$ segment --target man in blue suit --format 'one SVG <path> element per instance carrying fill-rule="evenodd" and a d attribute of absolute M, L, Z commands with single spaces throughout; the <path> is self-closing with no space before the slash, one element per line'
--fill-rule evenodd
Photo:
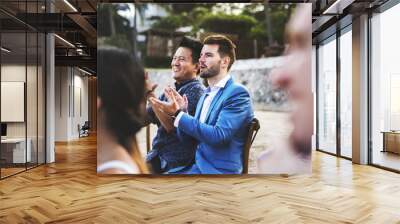
<path fill-rule="evenodd" d="M 187 100 L 179 95 L 176 91 L 170 88 L 166 92 L 170 100 L 169 103 L 162 102 L 154 98 L 150 100 L 157 105 L 165 112 L 175 117 L 174 126 L 177 127 L 179 137 L 183 139 L 190 139 L 198 143 L 195 158 L 195 164 L 189 167 L 180 173 L 189 174 L 240 174 L 243 168 L 242 159 L 243 151 L 248 131 L 249 125 L 253 117 L 253 110 L 251 100 L 248 92 L 244 86 L 234 82 L 228 72 L 235 60 L 235 46 L 230 39 L 221 35 L 213 35 L 206 38 L 201 52 L 199 61 L 200 67 L 200 76 L 207 79 L 209 86 L 198 102 L 194 117 L 184 111 L 187 104 Z"/>

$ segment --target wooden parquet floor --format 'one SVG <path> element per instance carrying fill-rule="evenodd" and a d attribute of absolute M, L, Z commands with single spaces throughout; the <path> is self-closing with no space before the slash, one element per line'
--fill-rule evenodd
<path fill-rule="evenodd" d="M 79 141 L 56 145 L 56 163 L 39 167 L 0 181 L 0 223 L 222 223 L 375 223 L 400 223 L 400 175 L 368 166 L 352 165 L 350 161 L 336 158 L 332 156 L 316 152 L 313 156 L 313 175 L 298 176 L 268 176 L 256 175 L 239 177 L 235 176 L 215 177 L 170 177 L 96 176 L 96 138 L 90 137 Z"/>

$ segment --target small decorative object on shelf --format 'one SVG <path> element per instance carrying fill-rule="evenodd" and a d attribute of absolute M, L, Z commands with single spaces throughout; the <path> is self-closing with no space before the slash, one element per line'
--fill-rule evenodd
<path fill-rule="evenodd" d="M 382 152 L 390 152 L 398 154 L 400 154 L 400 132 L 396 130 L 391 130 L 389 131 L 384 131 L 380 132 L 383 133 L 383 148 Z"/>

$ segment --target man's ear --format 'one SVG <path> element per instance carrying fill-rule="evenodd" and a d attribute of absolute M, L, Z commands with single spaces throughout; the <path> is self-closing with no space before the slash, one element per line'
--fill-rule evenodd
<path fill-rule="evenodd" d="M 195 63 L 194 66 L 195 64 L 194 71 L 196 75 L 199 74 L 199 70 L 200 68 L 199 63 Z"/>
<path fill-rule="evenodd" d="M 230 63 L 230 57 L 228 56 L 224 56 L 226 57 L 223 57 L 222 61 L 225 68 L 228 68 Z"/>

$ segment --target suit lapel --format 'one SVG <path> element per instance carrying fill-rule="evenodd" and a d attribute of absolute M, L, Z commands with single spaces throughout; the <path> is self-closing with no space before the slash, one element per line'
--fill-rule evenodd
<path fill-rule="evenodd" d="M 195 118 L 198 119 L 199 119 L 203 105 L 205 98 L 206 94 L 203 94 L 200 98 L 197 105 L 195 113 Z"/>
<path fill-rule="evenodd" d="M 221 88 L 218 92 L 217 94 L 213 99 L 210 106 L 206 116 L 205 123 L 209 122 L 208 121 L 209 115 L 210 117 L 211 112 L 219 100 L 223 93 L 224 88 Z"/>
<path fill-rule="evenodd" d="M 233 82 L 233 80 L 231 77 L 227 82 L 224 87 L 219 90 L 217 94 L 214 98 L 211 104 L 207 113 L 206 120 L 205 118 L 205 123 L 207 123 L 210 115 L 214 108 L 217 104 L 218 103 L 220 103 L 221 99 L 223 99 L 222 95 L 223 95 L 225 89 L 229 87 Z"/>

